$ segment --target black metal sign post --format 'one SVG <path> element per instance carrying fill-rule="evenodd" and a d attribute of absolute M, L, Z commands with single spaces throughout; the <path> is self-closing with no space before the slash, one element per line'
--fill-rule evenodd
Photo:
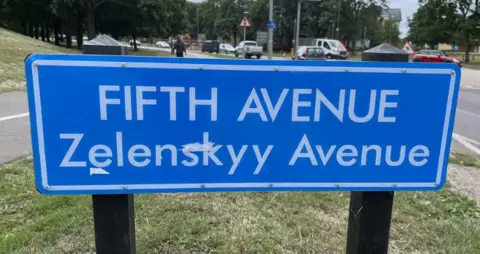
<path fill-rule="evenodd" d="M 94 223 L 96 248 L 96 253 L 101 254 L 132 254 L 136 253 L 135 230 L 134 199 L 133 194 L 119 194 L 117 195 L 92 195 Z"/>
<path fill-rule="evenodd" d="M 392 211 L 394 196 L 394 192 L 385 191 L 375 192 L 363 192 L 351 192 L 350 199 L 346 254 L 384 254 L 388 253 L 388 248 Z M 393 62 L 409 62 L 409 55 L 405 52 L 388 44 L 383 44 L 362 53 L 362 61 Z"/>
<path fill-rule="evenodd" d="M 94 223 L 96 250 L 97 254 L 136 254 L 135 227 L 134 200 L 134 194 L 117 194 L 115 195 L 92 195 Z M 127 54 L 127 48 L 123 46 L 117 41 L 105 35 L 102 35 L 90 41 L 85 42 L 83 46 L 83 54 L 125 55 Z"/>

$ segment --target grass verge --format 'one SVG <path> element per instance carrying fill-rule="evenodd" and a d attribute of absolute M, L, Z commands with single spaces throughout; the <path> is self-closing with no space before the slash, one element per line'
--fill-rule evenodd
<path fill-rule="evenodd" d="M 138 253 L 344 253 L 348 212 L 348 193 L 241 193 L 136 195 L 136 210 L 137 246 Z M 0 168 L 0 217 L 0 253 L 83 253 L 95 250 L 90 196 L 42 196 L 35 191 L 31 157 L 27 157 Z M 390 253 L 477 253 L 480 248 L 480 210 L 473 201 L 444 189 L 438 193 L 426 192 L 396 193 L 391 233 Z"/>
<path fill-rule="evenodd" d="M 480 168 L 480 158 L 477 156 L 461 151 L 458 151 L 456 152 L 452 152 L 450 156 L 449 161 L 451 163 L 465 166 L 472 167 Z"/>
<path fill-rule="evenodd" d="M 77 53 L 80 51 L 60 47 L 16 33 L 0 28 L 0 93 L 16 90 L 25 90 L 25 83 L 24 60 L 26 56 L 32 53 Z"/>
<path fill-rule="evenodd" d="M 0 93 L 18 90 L 25 90 L 25 81 L 24 60 L 27 55 L 34 53 L 53 53 L 76 54 L 81 54 L 80 50 L 56 46 L 53 44 L 39 40 L 0 28 Z M 137 55 L 169 56 L 168 52 L 161 51 L 147 50 L 134 51 L 130 50 L 130 54 Z"/>
<path fill-rule="evenodd" d="M 480 61 L 476 62 L 472 62 L 464 64 L 464 67 L 467 68 L 478 70 L 480 70 Z"/>

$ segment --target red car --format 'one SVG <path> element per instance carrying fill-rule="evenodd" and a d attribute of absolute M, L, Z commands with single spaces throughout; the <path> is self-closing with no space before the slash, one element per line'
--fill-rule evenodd
<path fill-rule="evenodd" d="M 459 60 L 453 57 L 450 57 L 445 53 L 439 50 L 421 50 L 419 53 L 414 56 L 413 61 L 414 62 L 436 63 L 455 63 L 461 67 L 462 67 L 463 63 Z"/>

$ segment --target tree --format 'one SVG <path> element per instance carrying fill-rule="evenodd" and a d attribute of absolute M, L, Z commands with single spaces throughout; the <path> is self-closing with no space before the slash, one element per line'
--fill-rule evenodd
<path fill-rule="evenodd" d="M 463 43 L 465 46 L 465 62 L 469 62 L 469 53 L 472 42 L 478 38 L 480 32 L 480 28 L 479 0 L 420 0 L 420 7 L 409 22 L 410 30 L 408 38 L 416 43 L 426 43 L 432 48 L 439 43 Z"/>
<path fill-rule="evenodd" d="M 439 43 L 452 43 L 455 33 L 458 28 L 458 14 L 456 11 L 456 3 L 449 0 L 434 0 L 421 3 L 419 8 L 416 13 L 414 13 L 413 18 L 408 20 L 410 29 L 408 39 L 414 43 L 427 44 L 432 48 Z"/>

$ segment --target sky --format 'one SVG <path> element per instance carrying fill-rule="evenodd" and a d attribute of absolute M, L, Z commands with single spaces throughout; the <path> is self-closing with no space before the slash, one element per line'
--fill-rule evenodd
<path fill-rule="evenodd" d="M 415 13 L 418 7 L 418 0 L 387 0 L 387 4 L 388 4 L 390 8 L 400 8 L 402 12 L 402 21 L 400 25 L 400 29 L 401 33 L 402 36 L 406 36 L 408 32 L 408 25 L 407 18 L 413 16 L 413 13 Z M 189 0 L 187 1 L 196 2 L 200 2 L 205 0 Z"/>
<path fill-rule="evenodd" d="M 400 8 L 402 12 L 402 21 L 400 25 L 400 29 L 402 36 L 406 36 L 408 32 L 408 25 L 407 18 L 409 17 L 411 18 L 418 8 L 418 0 L 388 0 L 387 3 L 388 4 L 390 8 Z"/>

